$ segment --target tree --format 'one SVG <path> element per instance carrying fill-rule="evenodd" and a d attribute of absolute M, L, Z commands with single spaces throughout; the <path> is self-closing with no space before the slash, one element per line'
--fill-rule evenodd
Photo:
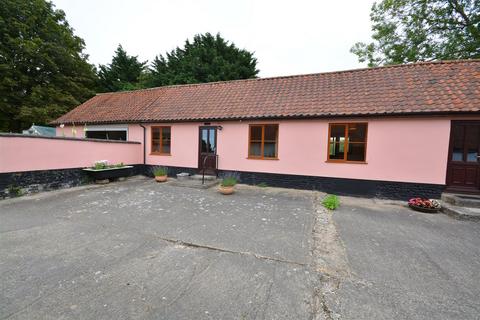
<path fill-rule="evenodd" d="M 30 126 L 33 122 L 37 124 L 46 124 L 92 96 L 96 80 L 94 67 L 87 62 L 88 56 L 83 53 L 84 47 L 84 41 L 73 34 L 73 30 L 65 19 L 65 13 L 60 10 L 56 10 L 52 4 L 44 0 L 2 0 L 0 8 L 0 131 L 9 131 L 18 132 Z"/>
<path fill-rule="evenodd" d="M 371 12 L 373 42 L 367 44 L 359 42 L 352 47 L 351 51 L 358 56 L 360 62 L 368 61 L 369 66 L 398 64 L 421 61 L 467 59 L 480 58 L 480 0 L 384 0 L 373 5 Z"/>
<path fill-rule="evenodd" d="M 120 44 L 116 50 L 111 63 L 107 65 L 100 65 L 98 74 L 99 78 L 100 91 L 118 91 L 138 89 L 142 87 L 141 80 L 146 67 L 147 61 L 143 62 L 139 61 L 137 56 L 129 56 Z"/>
<path fill-rule="evenodd" d="M 196 35 L 191 43 L 187 38 L 183 49 L 178 47 L 165 55 L 165 57 L 161 55 L 156 56 L 149 71 L 147 85 L 151 87 L 175 84 L 202 83 L 206 82 L 253 78 L 260 72 L 256 68 L 257 61 L 251 52 L 238 48 L 233 44 L 225 40 L 218 34 L 215 36 L 209 33 L 202 35 Z"/>

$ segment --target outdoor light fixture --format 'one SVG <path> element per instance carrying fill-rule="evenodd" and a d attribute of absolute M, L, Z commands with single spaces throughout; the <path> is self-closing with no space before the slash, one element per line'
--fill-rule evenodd
<path fill-rule="evenodd" d="M 217 126 L 217 128 L 220 132 L 223 128 L 222 126 Z"/>

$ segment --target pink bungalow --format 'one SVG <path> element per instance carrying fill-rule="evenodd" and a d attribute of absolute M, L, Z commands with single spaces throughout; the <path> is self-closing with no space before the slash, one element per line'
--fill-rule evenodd
<path fill-rule="evenodd" d="M 124 92 L 99 94 L 55 121 L 58 135 L 70 135 L 74 124 L 78 134 L 91 138 L 114 139 L 141 142 L 139 159 L 147 167 L 160 165 L 169 167 L 171 174 L 182 172 L 194 173 L 204 170 L 222 175 L 235 174 L 244 183 L 313 189 L 341 194 L 402 198 L 417 196 L 438 197 L 445 188 L 452 191 L 478 193 L 480 189 L 480 60 L 423 63 L 304 75 L 172 86 Z"/>

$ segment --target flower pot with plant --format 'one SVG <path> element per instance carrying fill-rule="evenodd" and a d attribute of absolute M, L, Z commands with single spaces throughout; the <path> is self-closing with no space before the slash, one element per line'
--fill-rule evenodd
<path fill-rule="evenodd" d="M 437 213 L 441 208 L 440 202 L 434 199 L 418 198 L 413 198 L 408 201 L 408 206 L 414 210 L 427 213 Z"/>
<path fill-rule="evenodd" d="M 163 167 L 158 167 L 153 171 L 155 178 L 156 181 L 159 182 L 163 182 L 167 181 L 167 176 L 168 172 L 167 168 Z"/>
<path fill-rule="evenodd" d="M 223 179 L 220 185 L 219 192 L 225 195 L 229 195 L 233 193 L 234 193 L 234 186 L 236 185 L 237 181 L 238 180 L 234 177 L 227 177 Z"/>

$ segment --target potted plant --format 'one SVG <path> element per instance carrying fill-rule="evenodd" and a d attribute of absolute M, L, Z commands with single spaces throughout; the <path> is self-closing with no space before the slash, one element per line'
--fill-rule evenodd
<path fill-rule="evenodd" d="M 433 199 L 429 199 L 417 197 L 418 198 L 413 198 L 408 201 L 408 206 L 414 210 L 427 213 L 434 213 L 438 212 L 441 208 L 439 201 Z"/>
<path fill-rule="evenodd" d="M 158 167 L 153 171 L 154 177 L 155 175 L 155 180 L 158 182 L 163 182 L 167 181 L 167 176 L 168 172 L 167 168 L 163 167 Z"/>
<path fill-rule="evenodd" d="M 133 166 L 124 165 L 123 163 L 109 165 L 107 160 L 104 160 L 95 162 L 93 166 L 82 170 L 84 171 L 98 183 L 107 183 L 111 179 L 130 176 L 133 172 Z"/>
<path fill-rule="evenodd" d="M 220 185 L 219 192 L 225 195 L 229 195 L 233 193 L 234 193 L 234 187 L 236 184 L 237 183 L 237 179 L 234 177 L 225 177 L 222 181 Z"/>

